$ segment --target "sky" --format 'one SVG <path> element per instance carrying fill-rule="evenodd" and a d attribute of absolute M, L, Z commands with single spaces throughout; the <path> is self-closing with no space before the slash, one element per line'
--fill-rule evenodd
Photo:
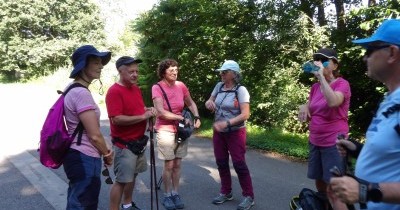
<path fill-rule="evenodd" d="M 158 3 L 158 0 L 115 0 L 117 1 L 111 0 L 92 0 L 100 7 L 103 17 L 107 17 L 105 20 L 106 24 L 105 29 L 108 36 L 108 41 L 112 42 L 116 41 L 123 32 L 127 22 L 136 18 L 140 14 L 146 11 L 152 9 L 153 5 Z"/>

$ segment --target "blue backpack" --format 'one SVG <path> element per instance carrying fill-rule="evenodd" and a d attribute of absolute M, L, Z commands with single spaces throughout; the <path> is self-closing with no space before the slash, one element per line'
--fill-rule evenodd
<path fill-rule="evenodd" d="M 64 158 L 68 151 L 73 140 L 79 132 L 78 141 L 78 145 L 80 145 L 81 139 L 84 128 L 82 122 L 79 122 L 78 126 L 74 131 L 73 135 L 69 136 L 66 126 L 64 115 L 64 100 L 65 96 L 72 88 L 79 87 L 87 88 L 79 83 L 74 83 L 68 87 L 65 92 L 58 91 L 62 94 L 55 103 L 50 109 L 47 116 L 42 128 L 40 135 L 39 149 L 38 150 L 40 158 L 40 161 L 44 166 L 55 169 L 59 168 L 62 164 Z"/>

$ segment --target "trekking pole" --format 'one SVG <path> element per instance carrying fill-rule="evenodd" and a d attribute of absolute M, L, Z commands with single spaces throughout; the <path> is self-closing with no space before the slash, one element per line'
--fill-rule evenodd
<path fill-rule="evenodd" d="M 351 163 L 349 160 L 347 152 L 345 157 L 343 157 L 343 170 L 342 175 L 350 174 L 349 167 L 350 169 Z M 351 204 L 346 204 L 346 205 L 348 209 L 349 210 L 355 210 L 355 206 Z M 337 137 L 338 139 L 342 141 L 342 140 L 346 140 L 344 134 L 339 134 Z"/>
<path fill-rule="evenodd" d="M 153 184 L 157 183 L 156 180 L 156 168 L 155 163 L 154 144 L 154 119 L 150 117 L 149 122 L 150 141 L 150 163 L 151 167 L 150 176 L 151 194 L 151 210 L 153 210 L 153 191 L 154 191 L 156 199 L 156 208 L 157 210 L 159 209 L 158 200 L 158 193 L 155 185 Z"/>

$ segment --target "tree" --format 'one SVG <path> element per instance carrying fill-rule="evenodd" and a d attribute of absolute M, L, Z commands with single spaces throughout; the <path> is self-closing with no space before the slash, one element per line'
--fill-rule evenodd
<path fill-rule="evenodd" d="M 351 131 L 357 134 L 364 133 L 372 115 L 370 114 L 385 91 L 382 85 L 366 77 L 364 73 L 365 66 L 361 59 L 363 50 L 351 43 L 353 39 L 370 35 L 384 17 L 398 17 L 399 5 L 398 1 L 392 0 L 370 8 L 347 10 L 350 4 L 358 4 L 360 0 L 331 0 L 337 10 L 333 17 L 326 14 L 318 18 L 316 10 L 323 0 L 268 0 L 264 1 L 246 0 L 220 0 L 216 1 L 198 0 L 164 0 L 135 23 L 133 29 L 142 35 L 139 44 L 140 57 L 146 61 L 142 68 L 146 73 L 142 79 L 145 97 L 150 100 L 150 85 L 157 81 L 155 70 L 159 61 L 165 57 L 176 58 L 182 67 L 178 78 L 187 84 L 203 115 L 210 113 L 204 110 L 204 103 L 219 78 L 213 70 L 220 66 L 225 59 L 233 59 L 239 62 L 244 76 L 242 84 L 246 86 L 251 94 L 251 121 L 265 128 L 276 127 L 291 131 L 305 131 L 306 127 L 296 122 L 298 104 L 306 102 L 309 86 L 313 82 L 313 75 L 301 73 L 301 64 L 310 59 L 315 51 L 322 47 L 331 47 L 339 52 L 341 72 L 351 84 L 352 92 L 350 115 Z M 326 16 L 327 24 L 321 24 Z M 343 21 L 338 26 L 339 16 Z"/>
<path fill-rule="evenodd" d="M 0 1 L 0 43 L 0 73 L 4 75 L 24 74 L 28 78 L 50 74 L 60 66 L 64 65 L 70 55 L 75 47 L 83 43 L 100 44 L 104 40 L 103 27 L 103 22 L 99 16 L 99 10 L 95 5 L 84 0 L 16 0 L 14 1 Z"/>

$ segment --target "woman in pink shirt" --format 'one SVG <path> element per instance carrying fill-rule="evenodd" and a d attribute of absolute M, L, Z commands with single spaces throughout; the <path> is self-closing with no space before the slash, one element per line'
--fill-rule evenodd
<path fill-rule="evenodd" d="M 69 134 L 72 134 L 79 125 L 83 126 L 84 130 L 81 136 L 78 134 L 73 141 L 63 163 L 64 170 L 69 180 L 67 202 L 66 210 L 97 210 L 101 184 L 101 180 L 100 176 L 102 165 L 102 158 L 105 165 L 111 165 L 113 162 L 113 152 L 108 146 L 100 130 L 100 111 L 91 94 L 87 87 L 96 79 L 99 79 L 103 68 L 111 59 L 111 52 L 99 52 L 96 48 L 91 45 L 85 45 L 76 49 L 71 58 L 74 68 L 69 77 L 73 79 L 72 85 L 80 85 L 67 93 L 64 100 L 64 111 Z"/>
<path fill-rule="evenodd" d="M 304 122 L 309 121 L 309 149 L 308 178 L 315 180 L 316 187 L 319 192 L 326 193 L 327 187 L 331 176 L 330 169 L 336 166 L 343 172 L 343 164 L 342 159 L 339 154 L 336 147 L 336 141 L 339 134 L 348 135 L 348 113 L 351 93 L 349 82 L 342 78 L 338 71 L 339 63 L 338 57 L 335 50 L 327 48 L 322 48 L 313 55 L 314 64 L 321 68 L 317 71 L 313 71 L 314 76 L 318 79 L 318 82 L 312 85 L 308 101 L 306 104 L 300 106 L 299 111 L 299 121 Z M 331 202 L 333 206 L 342 205 L 339 203 Z"/>
<path fill-rule="evenodd" d="M 182 209 L 184 205 L 178 192 L 181 168 L 181 159 L 187 155 L 188 144 L 187 140 L 180 143 L 176 142 L 177 128 L 176 130 L 178 122 L 184 119 L 182 115 L 183 108 L 186 105 L 193 114 L 195 119 L 194 128 L 200 128 L 200 120 L 197 106 L 191 97 L 188 89 L 185 84 L 177 79 L 179 68 L 177 61 L 171 59 L 167 59 L 160 62 L 157 73 L 160 80 L 157 84 L 152 87 L 152 96 L 153 102 L 158 114 L 155 128 L 157 131 L 157 135 L 158 155 L 159 159 L 164 160 L 164 165 L 162 178 L 164 185 L 164 199 L 162 203 L 167 210 Z M 168 104 L 162 91 L 163 89 L 168 100 Z"/>

